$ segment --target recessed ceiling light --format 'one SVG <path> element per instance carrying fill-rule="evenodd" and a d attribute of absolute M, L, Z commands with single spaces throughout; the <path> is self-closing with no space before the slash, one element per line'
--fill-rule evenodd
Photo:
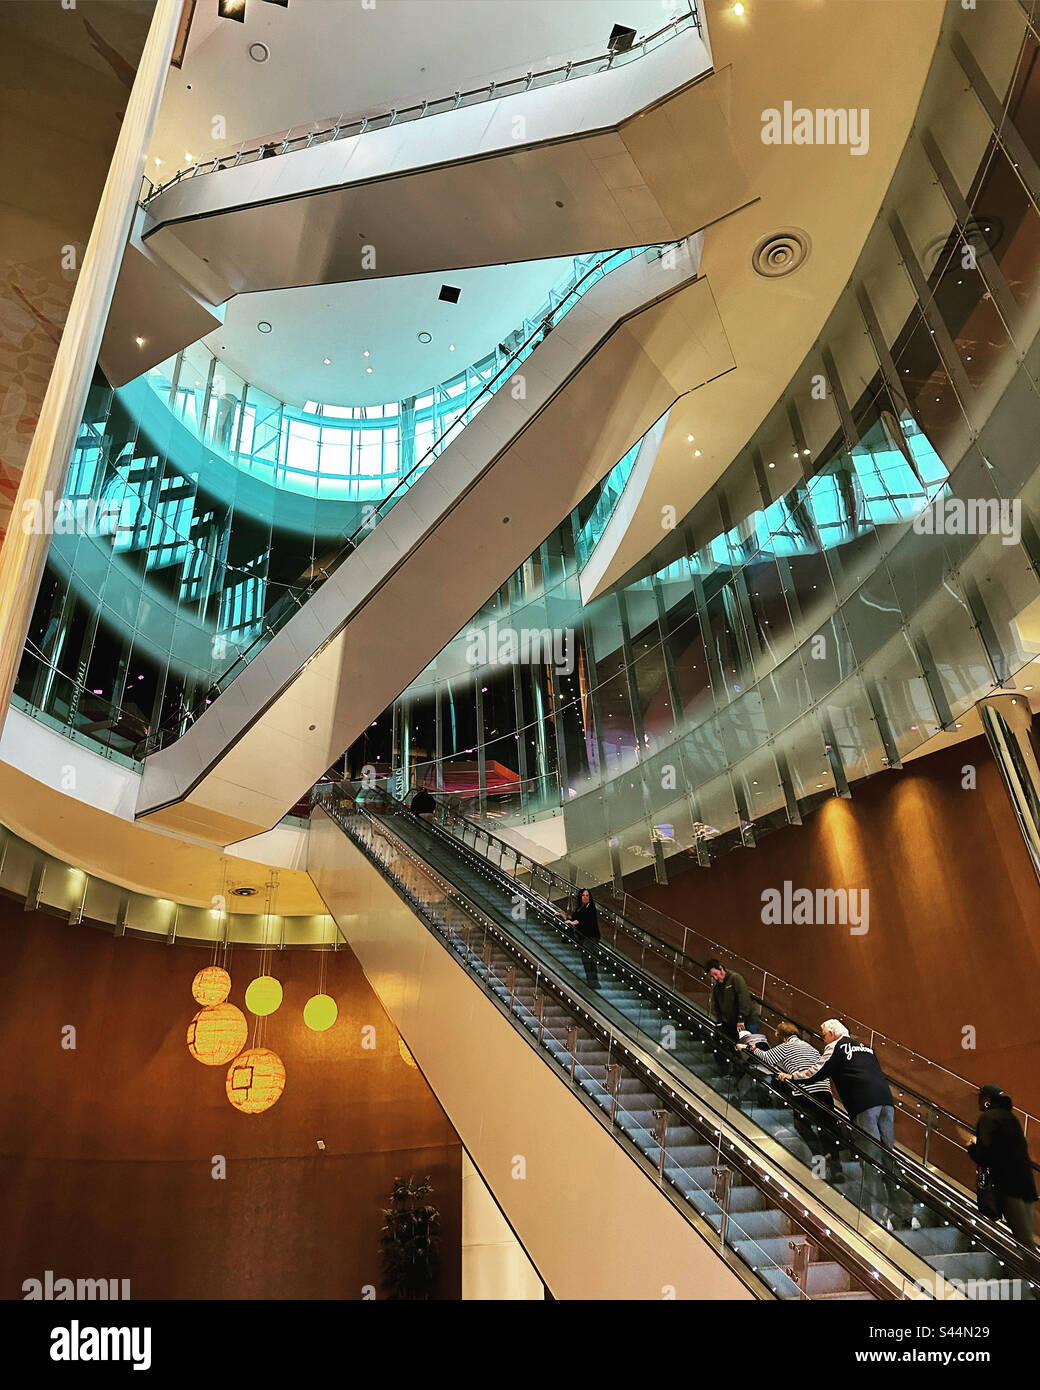
<path fill-rule="evenodd" d="M 258 41 L 250 44 L 248 48 L 249 57 L 254 61 L 258 63 L 262 63 L 267 61 L 270 55 L 270 51 L 267 45 Z"/>
<path fill-rule="evenodd" d="M 775 468 L 775 464 L 774 462 L 770 462 L 767 466 L 771 469 Z"/>
<path fill-rule="evenodd" d="M 367 374 L 371 374 L 373 370 L 371 367 L 366 367 L 366 372 Z"/>
<path fill-rule="evenodd" d="M 257 323 L 257 330 L 262 333 L 270 333 L 272 330 L 272 325 L 267 321 L 262 320 Z"/>
<path fill-rule="evenodd" d="M 420 331 L 417 335 L 418 341 L 422 344 L 429 344 L 432 340 L 432 335 L 427 331 Z"/>
<path fill-rule="evenodd" d="M 450 344 L 449 347 L 449 351 L 454 352 L 456 349 L 454 344 Z"/>
<path fill-rule="evenodd" d="M 143 347 L 145 340 L 143 337 L 138 336 L 135 340 L 138 347 Z"/>
<path fill-rule="evenodd" d="M 701 456 L 701 452 L 699 449 L 694 451 L 694 453 L 695 457 L 699 457 Z"/>
<path fill-rule="evenodd" d="M 155 156 L 154 162 L 156 166 L 161 166 L 162 162 L 161 158 Z"/>
<path fill-rule="evenodd" d="M 323 358 L 323 365 L 331 365 L 331 359 L 327 357 Z"/>
<path fill-rule="evenodd" d="M 185 159 L 190 162 L 194 159 L 193 155 L 189 152 L 185 152 Z"/>
<path fill-rule="evenodd" d="M 695 437 L 691 434 L 688 434 L 687 439 L 688 442 L 693 442 Z"/>
<path fill-rule="evenodd" d="M 1030 683 L 1030 685 L 1026 685 L 1024 688 L 1025 691 L 1030 691 L 1034 688 L 1033 687 Z"/>
<path fill-rule="evenodd" d="M 745 5 L 738 0 L 733 6 L 733 13 L 738 17 L 742 17 L 745 12 Z"/>
<path fill-rule="evenodd" d="M 364 350 L 363 352 L 363 356 L 367 358 L 371 355 L 369 350 Z"/>
<path fill-rule="evenodd" d="M 803 448 L 802 452 L 804 456 L 808 456 L 810 454 L 810 450 L 807 448 Z"/>

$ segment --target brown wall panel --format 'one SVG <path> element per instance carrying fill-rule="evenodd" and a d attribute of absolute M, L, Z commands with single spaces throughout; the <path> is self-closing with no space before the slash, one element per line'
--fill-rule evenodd
<path fill-rule="evenodd" d="M 1040 1034 L 1040 889 L 986 743 L 980 737 L 918 760 L 857 786 L 851 800 L 829 800 L 800 827 L 790 827 L 764 838 L 756 849 L 735 851 L 707 869 L 692 868 L 673 877 L 670 885 L 640 887 L 637 896 L 832 1005 L 835 1015 L 851 1015 L 975 1082 L 998 1081 L 1029 1111 L 1040 1115 L 1040 1074 L 1035 1063 Z M 763 889 L 781 888 L 787 879 L 796 887 L 869 888 L 869 932 L 855 937 L 841 925 L 767 926 L 761 920 Z M 977 789 L 962 789 L 962 768 L 970 763 L 977 768 Z M 970 1024 L 976 1029 L 976 1050 L 962 1048 L 962 1030 Z"/>
<path fill-rule="evenodd" d="M 262 1116 L 244 1116 L 231 1107 L 224 1094 L 225 1067 L 204 1067 L 188 1053 L 184 1033 L 195 1010 L 190 988 L 194 972 L 211 959 L 209 951 L 111 936 L 85 926 L 71 927 L 3 900 L 0 912 L 6 971 L 0 1006 L 0 1298 L 21 1298 L 24 1279 L 44 1276 L 130 1278 L 132 1298 L 360 1298 L 365 1284 L 380 1285 L 379 1214 L 394 1176 L 430 1173 L 443 1220 L 445 1260 L 439 1297 L 458 1298 L 461 1290 L 461 1146 L 423 1076 L 401 1059 L 397 1033 L 347 947 L 326 955 L 328 991 L 339 1003 L 339 1020 L 326 1034 L 312 1033 L 302 1022 L 303 1004 L 319 987 L 319 955 L 305 950 L 274 953 L 270 970 L 285 986 L 282 1007 L 267 1020 L 265 1044 L 280 1054 L 288 1070 L 285 1093 L 273 1108 Z M 231 956 L 232 1002 L 243 1008 L 244 988 L 259 971 L 258 953 L 239 950 Z M 211 1159 L 219 1153 L 227 1158 L 227 1179 L 211 1178 Z M 61 1049 L 61 1029 L 76 1027 L 76 1050 Z M 364 1026 L 376 1027 L 374 1051 L 361 1047 Z"/>

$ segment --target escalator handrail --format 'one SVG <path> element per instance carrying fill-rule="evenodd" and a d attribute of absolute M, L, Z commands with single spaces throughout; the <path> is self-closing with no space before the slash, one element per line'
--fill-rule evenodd
<path fill-rule="evenodd" d="M 309 567 L 320 570 L 296 590 L 288 585 L 279 602 L 291 597 L 299 608 L 364 540 L 373 531 L 403 493 L 410 489 L 417 474 L 431 466 L 437 450 L 462 421 L 461 435 L 465 429 L 465 416 L 471 416 L 479 402 L 490 400 L 504 384 L 511 370 L 522 360 L 525 352 L 545 330 L 546 318 L 552 319 L 552 327 L 585 295 L 584 287 L 590 278 L 608 275 L 607 267 L 616 257 L 625 257 L 614 270 L 645 253 L 680 246 L 683 240 L 635 248 L 619 248 L 605 253 L 586 269 L 561 301 L 505 360 L 456 420 L 446 427 L 420 458 L 350 534 L 342 539 L 338 549 L 328 561 Z M 243 647 L 229 667 L 219 675 L 192 709 L 180 715 L 172 725 L 159 727 L 148 739 L 147 753 L 155 752 L 173 740 L 168 735 L 182 736 L 186 727 L 195 721 L 218 694 L 247 666 L 284 624 L 285 618 L 274 624 L 265 613 L 262 629 L 247 646 Z"/>
<path fill-rule="evenodd" d="M 514 856 L 517 864 L 525 864 L 566 891 L 570 899 L 576 898 L 580 890 L 578 886 L 519 851 L 507 841 L 439 802 L 439 810 L 458 818 L 458 822 L 473 826 L 474 832 L 497 844 Z M 705 964 L 631 919 L 609 903 L 603 904 L 601 899 L 597 909 L 625 926 L 630 932 L 641 935 L 654 945 L 664 948 L 677 962 L 687 962 L 703 975 L 705 971 Z M 908 1084 L 897 1080 L 896 1085 L 906 1094 L 969 1133 L 975 1133 L 975 1125 Z M 753 1000 L 779 1018 L 795 1024 L 803 1034 L 822 1041 L 817 1029 L 805 1024 L 753 993 Z M 977 1084 L 943 1067 L 942 1071 L 972 1090 L 977 1090 Z M 1040 1121 L 1020 1107 L 1015 1107 L 1039 1126 Z M 1040 1176 L 1040 1164 L 1030 1159 L 1033 1170 Z M 872 1029 L 874 1036 L 890 1042 L 886 1035 Z M 914 1052 L 931 1066 L 937 1066 L 922 1054 Z M 775 976 L 780 985 L 789 984 Z M 675 922 L 676 927 L 681 928 L 682 924 Z"/>
<path fill-rule="evenodd" d="M 964 1189 L 951 1185 L 944 1174 L 923 1165 L 914 1156 L 895 1149 L 892 1154 L 901 1166 L 903 1180 L 921 1204 L 932 1205 L 932 1198 L 939 1198 L 961 1229 L 972 1231 L 985 1240 L 989 1253 L 1013 1266 L 1021 1277 L 1032 1283 L 1038 1282 L 1040 1271 L 1014 1239 L 993 1223 L 982 1217 Z M 738 1054 L 732 1040 L 722 1033 L 719 1023 L 703 1015 L 697 1006 L 603 941 L 599 947 L 659 994 L 667 996 L 668 1004 L 687 1017 L 697 1029 L 714 1035 L 713 1042 L 735 1058 Z M 876 1167 L 869 1143 L 864 1153 L 864 1138 L 871 1138 L 838 1109 L 824 1109 L 809 1092 L 798 1086 L 796 1099 L 802 1108 L 839 1127 L 849 1148 L 863 1161 Z M 458 841 L 434 821 L 422 821 L 403 804 L 390 798 L 385 809 L 393 817 L 403 817 L 427 830 L 436 831 L 445 843 L 472 856 L 475 863 L 494 871 L 496 866 L 483 859 L 475 850 Z M 771 1076 L 761 1075 L 758 1080 L 787 1107 L 793 1102 L 791 1092 Z M 377 815 L 362 802 L 353 804 L 375 825 L 380 823 Z M 555 913 L 552 904 L 528 890 L 536 905 Z M 328 811 L 335 795 L 329 787 L 319 799 Z M 497 929 L 511 935 L 511 926 L 495 922 Z M 532 948 L 521 946 L 529 954 Z"/>

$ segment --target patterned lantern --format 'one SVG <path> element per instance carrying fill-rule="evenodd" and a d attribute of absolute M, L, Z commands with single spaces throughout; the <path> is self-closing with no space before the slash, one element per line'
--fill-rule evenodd
<path fill-rule="evenodd" d="M 227 971 L 219 966 L 211 965 L 201 970 L 195 975 L 192 986 L 193 997 L 201 1006 L 213 1006 L 226 1002 L 231 986 L 231 979 Z"/>
<path fill-rule="evenodd" d="M 187 1030 L 187 1044 L 192 1055 L 206 1066 L 226 1065 L 239 1054 L 245 1045 L 248 1033 L 248 1023 L 243 1013 L 235 1006 L 227 1002 L 203 1008 L 194 1016 Z"/>
<path fill-rule="evenodd" d="M 335 1001 L 331 996 L 324 994 L 317 994 L 309 999 L 305 1004 L 303 1013 L 305 1025 L 312 1030 L 318 1032 L 325 1031 L 334 1025 L 338 1016 L 338 1007 Z"/>
<path fill-rule="evenodd" d="M 265 1048 L 254 1048 L 242 1053 L 229 1067 L 226 1082 L 227 1097 L 233 1106 L 246 1114 L 259 1114 L 273 1106 L 283 1092 L 286 1076 L 284 1064 L 276 1054 Z"/>
<path fill-rule="evenodd" d="M 417 1069 L 417 1065 L 412 1056 L 403 1039 L 399 1037 L 399 1053 L 403 1061 L 412 1068 Z"/>
<path fill-rule="evenodd" d="M 273 977 L 264 975 L 256 978 L 248 985 L 245 995 L 246 1008 L 258 1017 L 270 1015 L 278 1009 L 282 1002 L 282 985 Z"/>

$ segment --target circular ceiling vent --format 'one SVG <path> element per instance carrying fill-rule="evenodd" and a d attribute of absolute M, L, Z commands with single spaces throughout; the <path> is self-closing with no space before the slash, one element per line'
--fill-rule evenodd
<path fill-rule="evenodd" d="M 248 52 L 251 59 L 259 64 L 267 61 L 270 55 L 270 51 L 267 44 L 257 41 L 250 44 L 248 48 Z"/>
<path fill-rule="evenodd" d="M 432 340 L 432 335 L 426 331 L 420 331 L 417 335 L 418 341 L 422 344 L 429 344 Z"/>
<path fill-rule="evenodd" d="M 257 323 L 257 330 L 262 333 L 266 334 L 272 332 L 272 325 L 267 321 L 262 320 Z"/>
<path fill-rule="evenodd" d="M 231 889 L 231 892 L 234 896 L 249 897 L 256 895 L 257 888 L 250 886 L 242 886 Z"/>
<path fill-rule="evenodd" d="M 811 249 L 811 242 L 807 233 L 798 228 L 786 228 L 768 235 L 758 242 L 752 254 L 752 266 L 759 275 L 769 278 L 777 278 L 788 275 L 799 268 L 807 258 Z"/>

